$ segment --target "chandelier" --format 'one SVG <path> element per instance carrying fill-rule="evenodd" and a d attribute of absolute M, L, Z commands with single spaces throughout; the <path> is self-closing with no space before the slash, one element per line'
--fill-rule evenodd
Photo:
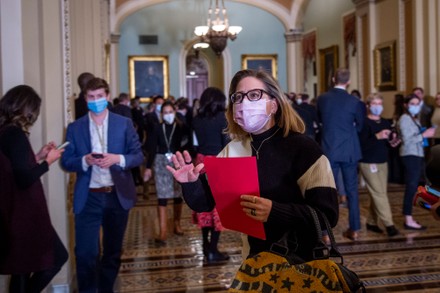
<path fill-rule="evenodd" d="M 226 9 L 224 4 L 224 0 L 221 0 L 221 9 L 219 5 L 219 0 L 215 0 L 215 6 L 214 13 L 212 8 L 213 0 L 210 0 L 210 5 L 208 11 L 208 17 L 206 26 L 196 26 L 194 32 L 200 39 L 198 43 L 194 44 L 193 48 L 196 50 L 211 47 L 217 56 L 221 56 L 222 52 L 226 47 L 228 38 L 232 40 L 232 41 L 236 39 L 238 34 L 242 29 L 242 26 L 229 26 L 228 18 Z"/>

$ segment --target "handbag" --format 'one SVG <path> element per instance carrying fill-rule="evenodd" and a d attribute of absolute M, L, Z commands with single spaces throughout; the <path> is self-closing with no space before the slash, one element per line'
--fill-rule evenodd
<path fill-rule="evenodd" d="M 325 215 L 309 206 L 310 211 L 312 215 L 317 238 L 317 244 L 313 251 L 314 260 L 306 262 L 302 261 L 294 252 L 288 250 L 287 242 L 290 232 L 288 232 L 277 242 L 273 244 L 269 251 L 264 251 L 252 256 L 248 257 L 241 265 L 233 280 L 228 292 L 359 292 L 357 291 L 365 292 L 365 286 L 360 280 L 356 273 L 352 271 L 343 265 L 343 258 L 341 254 L 337 249 L 335 240 L 329 223 Z M 324 225 L 330 239 L 330 250 L 321 240 L 322 232 L 319 218 L 322 219 Z M 337 258 L 341 261 L 337 262 L 329 258 Z"/>

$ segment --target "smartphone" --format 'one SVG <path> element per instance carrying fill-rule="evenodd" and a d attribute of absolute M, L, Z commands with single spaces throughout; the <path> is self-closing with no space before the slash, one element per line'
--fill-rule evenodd
<path fill-rule="evenodd" d="M 103 158 L 104 157 L 103 154 L 91 153 L 93 154 L 91 154 L 93 158 Z"/>
<path fill-rule="evenodd" d="M 59 150 L 64 148 L 71 142 L 67 141 L 62 144 L 56 147 L 58 148 L 55 149 Z"/>

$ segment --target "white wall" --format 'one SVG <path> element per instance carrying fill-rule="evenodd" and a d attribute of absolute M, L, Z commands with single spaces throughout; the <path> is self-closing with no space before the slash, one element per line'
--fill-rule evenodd
<path fill-rule="evenodd" d="M 23 83 L 24 79 L 23 64 L 23 55 L 22 30 L 21 21 L 22 17 L 21 12 L 21 0 L 0 0 L 0 36 L 1 34 L 0 43 L 0 64 L 2 73 L 0 76 L 0 89 L 2 94 L 15 85 Z M 13 26 L 10 24 L 17 24 Z"/>

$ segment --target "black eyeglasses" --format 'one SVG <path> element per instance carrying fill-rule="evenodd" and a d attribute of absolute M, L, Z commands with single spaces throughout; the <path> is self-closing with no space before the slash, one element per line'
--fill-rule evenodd
<path fill-rule="evenodd" d="M 237 92 L 231 95 L 230 98 L 230 99 L 233 104 L 237 104 L 242 103 L 242 102 L 245 96 L 248 100 L 254 102 L 252 101 L 257 101 L 261 99 L 263 95 L 263 93 L 265 93 L 270 96 L 271 96 L 269 93 L 262 89 L 253 89 L 245 93 L 243 92 Z"/>

